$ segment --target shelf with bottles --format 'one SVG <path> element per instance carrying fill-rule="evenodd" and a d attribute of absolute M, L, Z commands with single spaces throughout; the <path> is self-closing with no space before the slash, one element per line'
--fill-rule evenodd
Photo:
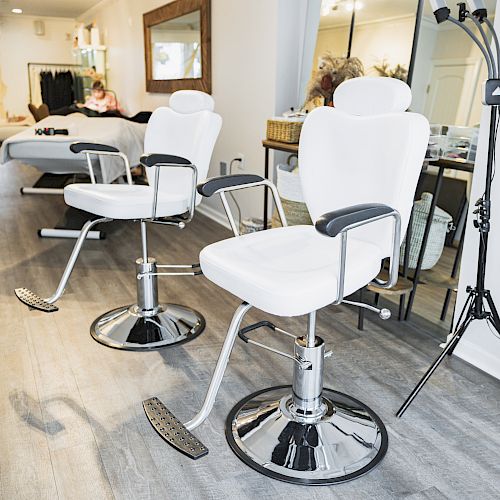
<path fill-rule="evenodd" d="M 474 127 L 451 126 L 435 124 L 431 126 L 431 133 L 427 150 L 426 159 L 431 160 L 436 160 L 441 158 L 448 159 L 462 159 L 470 162 L 474 162 L 476 157 L 478 134 L 478 128 Z"/>

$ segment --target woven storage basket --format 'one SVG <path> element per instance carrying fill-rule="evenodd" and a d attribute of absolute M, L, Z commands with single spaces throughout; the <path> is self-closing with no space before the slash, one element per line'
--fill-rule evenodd
<path fill-rule="evenodd" d="M 267 120 L 267 129 L 266 136 L 268 140 L 287 143 L 298 143 L 303 122 L 303 119 L 298 118 L 281 118 L 278 117 Z"/>
<path fill-rule="evenodd" d="M 289 226 L 298 225 L 311 225 L 312 223 L 310 216 L 305 203 L 300 203 L 288 200 L 281 198 L 283 209 Z M 273 214 L 272 221 L 272 228 L 281 227 L 281 222 L 278 214 L 276 209 Z"/>
<path fill-rule="evenodd" d="M 277 187 L 286 217 L 288 225 L 310 225 L 312 222 L 306 205 L 303 198 L 299 175 L 298 174 L 297 166 L 293 161 L 297 159 L 297 155 L 290 155 L 287 160 L 287 164 L 279 164 L 277 167 Z M 275 209 L 272 219 L 272 227 L 281 227 L 281 222 L 279 216 Z"/>
<path fill-rule="evenodd" d="M 421 268 L 422 270 L 431 269 L 439 260 L 442 254 L 445 242 L 446 235 L 452 228 L 452 218 L 448 213 L 436 206 L 432 222 Z M 411 231 L 411 239 L 408 264 L 410 269 L 416 269 L 418 258 L 422 244 L 425 228 L 433 197 L 431 193 L 423 192 L 421 200 L 414 202 L 413 213 L 413 221 Z M 406 237 L 400 250 L 400 265 L 404 265 L 404 258 L 406 247 Z"/>

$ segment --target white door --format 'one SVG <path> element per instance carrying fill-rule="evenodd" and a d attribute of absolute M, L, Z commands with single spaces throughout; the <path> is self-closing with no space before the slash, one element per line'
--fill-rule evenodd
<path fill-rule="evenodd" d="M 467 126 L 473 125 L 478 119 L 472 115 L 473 105 L 479 80 L 481 61 L 475 60 L 452 60 L 440 61 L 432 61 L 431 77 L 426 100 L 425 113 L 431 123 Z"/>

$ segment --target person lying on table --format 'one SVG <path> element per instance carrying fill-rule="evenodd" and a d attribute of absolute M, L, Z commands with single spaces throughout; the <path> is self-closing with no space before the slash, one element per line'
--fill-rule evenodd
<path fill-rule="evenodd" d="M 99 80 L 93 82 L 91 95 L 87 97 L 85 103 L 77 103 L 76 106 L 80 110 L 89 116 L 98 116 L 108 112 L 109 116 L 118 115 L 123 116 L 124 112 L 113 93 L 105 90 L 103 83 Z"/>
<path fill-rule="evenodd" d="M 103 84 L 100 80 L 95 80 L 92 86 L 92 94 L 86 98 L 85 103 L 78 103 L 67 106 L 51 111 L 50 115 L 66 115 L 77 112 L 82 113 L 90 117 L 117 117 L 140 123 L 147 123 L 152 112 L 140 112 L 132 117 L 128 117 L 124 115 L 124 111 L 118 102 L 115 96 L 112 92 L 106 91 Z"/>

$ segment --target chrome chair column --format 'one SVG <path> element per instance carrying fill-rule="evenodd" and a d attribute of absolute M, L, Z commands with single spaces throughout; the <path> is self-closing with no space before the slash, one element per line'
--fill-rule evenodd
<path fill-rule="evenodd" d="M 258 391 L 240 401 L 231 411 L 226 422 L 226 437 L 231 448 L 242 461 L 264 475 L 291 483 L 314 485 L 332 484 L 351 480 L 369 471 L 381 461 L 387 451 L 388 439 L 386 430 L 381 420 L 370 408 L 350 396 L 323 387 L 323 375 L 325 352 L 325 344 L 320 337 L 314 336 L 315 312 L 309 315 L 309 328 L 306 336 L 296 338 L 294 350 L 293 386 L 280 386 Z"/>
<path fill-rule="evenodd" d="M 193 275 L 198 273 L 193 271 L 169 273 L 159 273 L 156 259 L 148 257 L 146 221 L 141 222 L 142 257 L 136 260 L 137 303 L 120 307 L 107 312 L 96 319 L 91 326 L 91 335 L 96 341 L 109 347 L 127 350 L 152 350 L 174 345 L 194 339 L 205 329 L 205 319 L 200 313 L 188 307 L 175 304 L 160 304 L 158 298 L 158 275 Z M 192 270 L 192 266 L 166 266 L 170 267 L 188 267 Z"/>

